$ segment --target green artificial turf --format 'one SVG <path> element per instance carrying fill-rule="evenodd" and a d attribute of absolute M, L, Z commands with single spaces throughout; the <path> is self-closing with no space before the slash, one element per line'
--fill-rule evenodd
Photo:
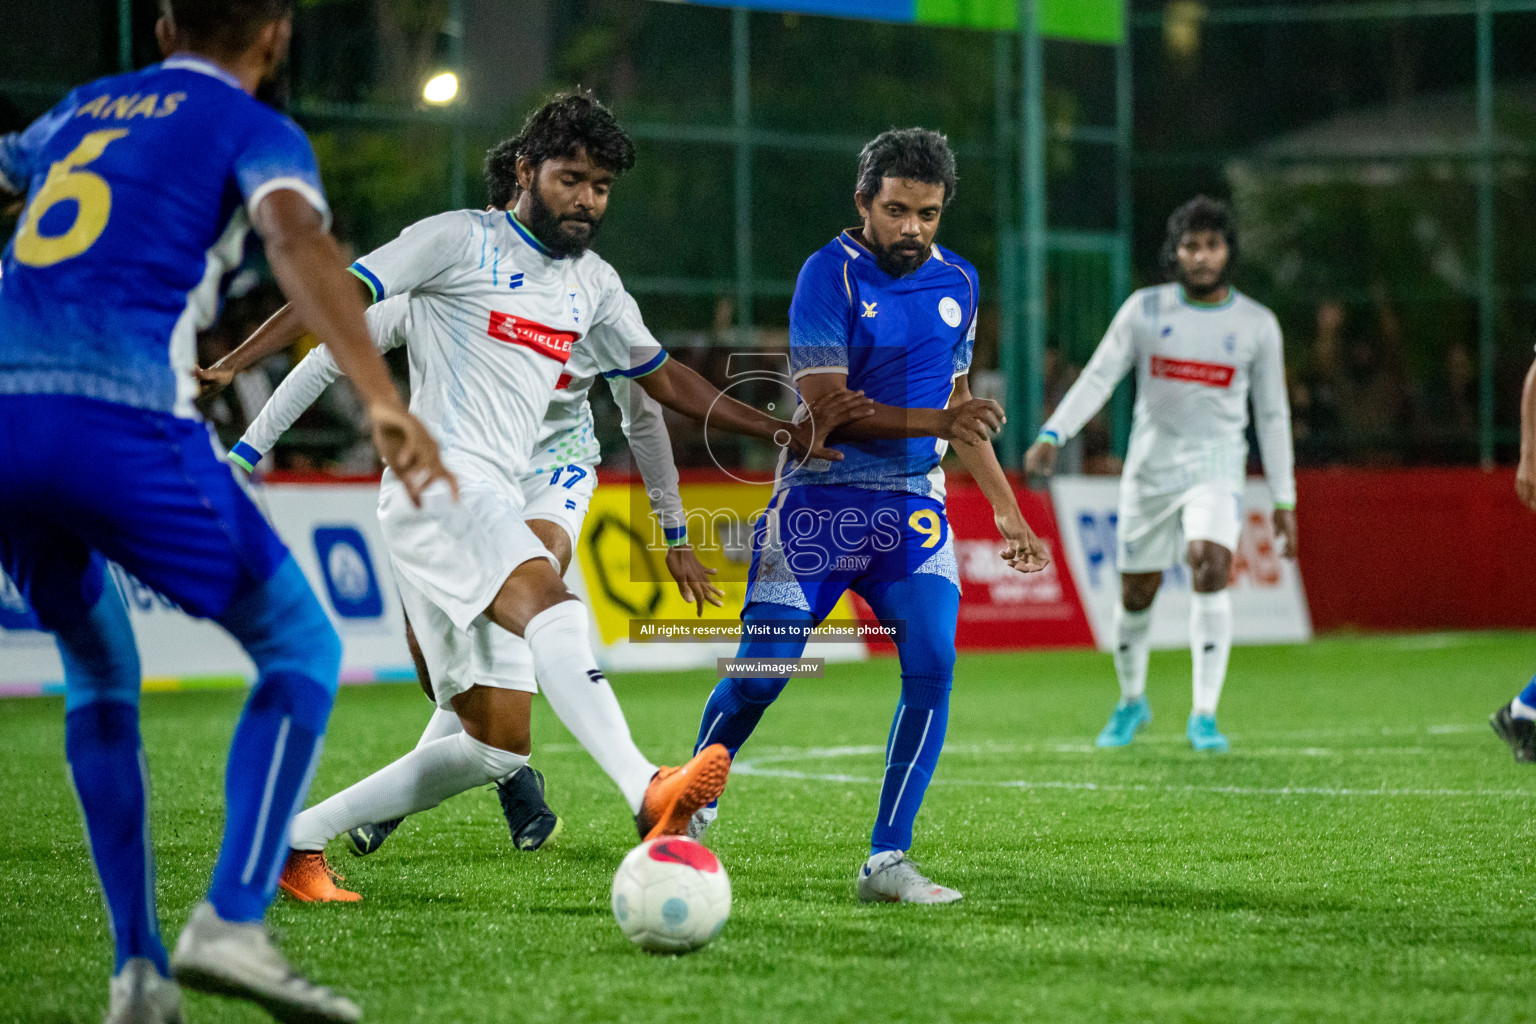
<path fill-rule="evenodd" d="M 963 890 L 966 900 L 950 907 L 860 906 L 852 878 L 865 853 L 898 673 L 892 660 L 829 668 L 829 679 L 795 682 L 742 753 L 711 841 L 733 878 L 734 916 L 714 945 L 689 957 L 649 957 L 623 939 L 607 909 L 610 875 L 636 836 L 616 792 L 541 704 L 535 754 L 567 830 L 554 847 L 531 855 L 511 848 L 492 791 L 474 791 L 407 822 L 377 855 L 357 861 L 333 845 L 332 862 L 366 898 L 360 905 L 302 906 L 280 900 L 271 917 L 284 949 L 311 974 L 356 996 L 371 1021 L 651 1021 L 682 1022 L 1177 1021 L 1536 1021 L 1528 979 L 1536 961 L 1535 766 L 1516 766 L 1485 720 L 1536 669 L 1536 635 L 1484 635 L 1333 639 L 1303 647 L 1236 650 L 1220 719 L 1234 746 L 1229 756 L 1196 756 L 1182 738 L 1189 703 L 1188 654 L 1155 655 L 1150 693 L 1157 720 L 1129 749 L 1096 752 L 1091 745 L 1116 696 L 1108 657 L 1092 653 L 965 656 L 959 662 L 948 746 L 919 822 L 913 855 L 936 880 Z M 109 933 L 63 768 L 60 700 L 0 701 L 0 1020 L 93 1022 L 104 1014 Z M 233 692 L 146 696 L 145 739 L 153 771 L 161 914 L 170 940 L 205 887 L 220 830 L 222 759 L 241 699 Z M 344 689 L 312 795 L 328 795 L 409 748 L 430 711 L 414 685 Z M 712 680 L 700 674 L 619 677 L 615 682 L 641 748 L 664 762 L 685 756 Z M 187 1023 L 264 1020 L 258 1010 L 190 995 Z"/>

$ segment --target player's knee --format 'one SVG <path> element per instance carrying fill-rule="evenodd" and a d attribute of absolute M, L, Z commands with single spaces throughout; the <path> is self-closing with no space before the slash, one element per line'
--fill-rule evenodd
<path fill-rule="evenodd" d="M 734 678 L 729 681 L 739 698 L 747 703 L 760 704 L 772 704 L 787 686 L 787 679 L 777 678 Z"/>
<path fill-rule="evenodd" d="M 1152 605 L 1158 591 L 1161 580 L 1161 573 L 1122 574 L 1122 606 L 1126 611 L 1135 612 L 1144 611 Z"/>
<path fill-rule="evenodd" d="M 291 673 L 308 679 L 323 689 L 334 693 L 342 657 L 341 641 L 295 562 L 290 556 L 270 578 L 232 605 L 219 621 L 241 642 L 262 676 L 277 673 Z"/>
<path fill-rule="evenodd" d="M 1188 555 L 1193 589 L 1198 592 L 1211 593 L 1224 589 L 1230 580 L 1232 554 L 1228 549 L 1218 544 L 1197 541 L 1190 544 Z"/>
<path fill-rule="evenodd" d="M 141 667 L 126 607 L 114 584 L 108 579 L 99 598 L 85 618 L 55 631 L 66 678 L 66 713 L 89 704 L 106 701 L 137 705 L 141 686 Z"/>
<path fill-rule="evenodd" d="M 902 700 L 905 705 L 916 710 L 933 710 L 946 706 L 952 686 L 952 670 L 939 674 L 922 674 L 903 671 L 902 678 Z"/>

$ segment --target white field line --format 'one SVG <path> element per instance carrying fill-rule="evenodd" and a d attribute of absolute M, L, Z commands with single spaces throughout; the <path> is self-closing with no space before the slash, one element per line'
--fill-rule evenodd
<path fill-rule="evenodd" d="M 1049 790 L 1124 793 L 1204 794 L 1243 796 L 1283 796 L 1429 798 L 1505 798 L 1529 800 L 1536 796 L 1536 791 L 1524 790 L 1428 788 L 1363 788 L 1320 786 L 1280 786 L 1276 787 L 1124 784 L 1058 780 L 1016 780 L 986 781 L 937 778 L 931 784 L 1023 790 Z M 748 759 L 738 758 L 732 768 L 733 775 L 853 784 L 881 784 L 882 778 L 833 772 L 812 772 L 770 765 L 853 757 L 883 756 L 883 746 L 844 746 L 820 748 L 781 748 L 775 752 Z M 976 746 L 956 745 L 945 752 L 966 754 L 1027 752 L 1025 748 L 999 745 Z"/>

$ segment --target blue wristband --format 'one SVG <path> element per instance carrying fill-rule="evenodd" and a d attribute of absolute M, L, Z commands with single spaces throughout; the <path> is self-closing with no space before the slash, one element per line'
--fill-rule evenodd
<path fill-rule="evenodd" d="M 1037 443 L 1042 442 L 1050 443 L 1051 445 L 1059 447 L 1061 443 L 1060 438 L 1056 431 L 1047 429 L 1042 429 L 1037 438 Z"/>
<path fill-rule="evenodd" d="M 686 525 L 678 527 L 664 529 L 664 535 L 666 546 L 670 548 L 687 545 L 688 541 L 686 530 Z"/>
<path fill-rule="evenodd" d="M 254 472 L 254 468 L 261 460 L 263 454 L 241 439 L 229 451 L 228 456 L 230 460 L 243 468 L 248 473 Z"/>

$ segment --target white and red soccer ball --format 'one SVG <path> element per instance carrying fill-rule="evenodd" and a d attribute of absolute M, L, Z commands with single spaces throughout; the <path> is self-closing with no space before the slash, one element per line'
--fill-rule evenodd
<path fill-rule="evenodd" d="M 624 859 L 614 877 L 611 896 L 612 911 L 620 927 L 631 940 L 649 952 L 682 953 L 698 949 L 713 939 L 727 921 L 731 907 L 730 881 L 718 858 L 700 843 L 682 836 L 664 836 L 638 845 Z"/>

